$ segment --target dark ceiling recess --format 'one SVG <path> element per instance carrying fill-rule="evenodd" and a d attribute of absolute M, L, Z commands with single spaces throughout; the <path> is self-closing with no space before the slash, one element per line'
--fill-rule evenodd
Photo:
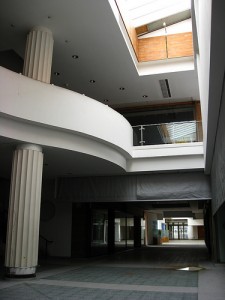
<path fill-rule="evenodd" d="M 11 50 L 0 51 L 0 64 L 1 66 L 10 70 L 18 73 L 22 73 L 23 69 L 24 60 L 23 62 L 23 60 L 14 50 L 10 49 Z"/>
<path fill-rule="evenodd" d="M 153 203 L 152 206 L 154 208 L 179 208 L 177 207 L 182 208 L 189 208 L 190 206 L 189 202 L 178 202 L 174 203 L 170 202 L 161 202 L 159 203 Z"/>

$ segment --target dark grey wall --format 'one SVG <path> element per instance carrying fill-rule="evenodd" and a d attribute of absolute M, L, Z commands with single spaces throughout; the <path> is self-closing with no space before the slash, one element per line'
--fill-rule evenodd
<path fill-rule="evenodd" d="M 212 166 L 211 174 L 212 190 L 212 199 L 213 197 L 212 205 L 213 213 L 214 215 L 219 208 L 224 202 L 225 200 L 225 93 L 224 84 L 223 87 L 223 92 L 221 102 L 220 111 L 217 130 L 216 141 L 214 149 L 213 159 Z"/>
<path fill-rule="evenodd" d="M 207 176 L 202 172 L 190 172 L 186 173 L 166 173 L 162 174 L 134 175 L 96 177 L 70 178 L 61 178 L 58 180 L 57 195 L 57 201 L 82 202 L 119 202 L 145 200 L 202 200 L 211 199 L 211 190 L 209 176 Z"/>

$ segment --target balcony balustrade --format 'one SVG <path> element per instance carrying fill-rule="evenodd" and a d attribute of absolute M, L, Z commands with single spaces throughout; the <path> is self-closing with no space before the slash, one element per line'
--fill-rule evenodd
<path fill-rule="evenodd" d="M 157 124 L 141 125 L 133 126 L 133 145 L 136 146 L 152 145 L 167 144 L 189 143 L 198 142 L 202 141 L 202 121 L 184 121 L 186 122 L 181 122 L 165 123 Z"/>

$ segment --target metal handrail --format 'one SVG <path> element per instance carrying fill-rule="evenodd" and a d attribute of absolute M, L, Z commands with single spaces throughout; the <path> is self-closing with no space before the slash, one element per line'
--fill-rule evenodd
<path fill-rule="evenodd" d="M 181 124 L 185 123 L 183 124 L 190 123 L 202 123 L 202 121 L 198 121 L 192 120 L 194 121 L 188 121 L 174 122 L 160 123 L 148 124 L 144 124 L 136 125 L 132 126 L 132 128 L 137 127 L 143 126 L 143 127 L 147 126 L 151 126 L 166 125 L 177 124 Z"/>
<path fill-rule="evenodd" d="M 202 126 L 201 128 L 202 121 L 193 120 L 191 121 L 172 122 L 152 124 L 138 125 L 132 126 L 135 138 L 134 145 L 137 145 L 137 143 L 142 146 L 145 145 L 169 144 L 186 142 L 187 143 L 202 141 Z M 161 139 L 156 135 L 155 129 L 150 128 L 156 128 Z M 137 135 L 137 130 L 141 132 Z"/>
<path fill-rule="evenodd" d="M 48 244 L 50 244 L 54 242 L 50 240 L 49 240 L 43 236 L 41 235 L 38 236 L 45 241 L 45 257 L 49 256 L 48 255 Z"/>

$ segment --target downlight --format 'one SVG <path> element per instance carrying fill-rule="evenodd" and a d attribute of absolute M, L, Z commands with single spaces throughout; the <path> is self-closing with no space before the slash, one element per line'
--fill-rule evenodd
<path fill-rule="evenodd" d="M 163 80 L 159 80 L 160 85 L 163 97 L 166 98 L 171 98 L 171 93 L 169 85 L 168 79 L 161 79 Z"/>

